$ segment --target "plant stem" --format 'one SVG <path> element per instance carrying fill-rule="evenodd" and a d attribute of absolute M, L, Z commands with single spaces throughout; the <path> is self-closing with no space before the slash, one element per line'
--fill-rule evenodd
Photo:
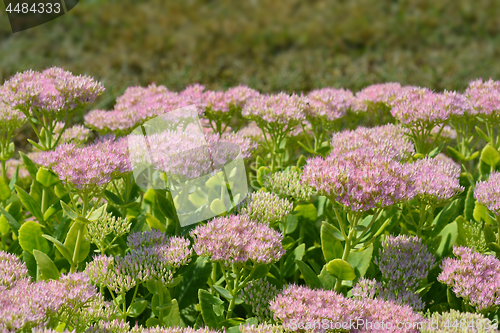
<path fill-rule="evenodd" d="M 74 222 L 77 223 L 78 229 L 77 239 L 76 242 L 73 255 L 73 265 L 71 268 L 71 272 L 77 271 L 76 270 L 78 266 L 78 260 L 80 248 L 83 236 L 83 232 L 85 225 L 79 222 Z"/>

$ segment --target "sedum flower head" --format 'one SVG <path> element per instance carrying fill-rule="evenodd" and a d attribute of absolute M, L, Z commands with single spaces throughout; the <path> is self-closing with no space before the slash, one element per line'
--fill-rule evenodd
<path fill-rule="evenodd" d="M 415 194 L 411 169 L 406 165 L 401 164 L 388 157 L 379 155 L 367 150 L 357 150 L 339 155 L 333 153 L 325 158 L 317 157 L 308 160 L 303 172 L 301 181 L 312 187 L 321 195 L 327 196 L 352 211 L 367 211 L 373 208 L 382 208 L 390 206 L 399 202 L 411 199 Z"/>
<path fill-rule="evenodd" d="M 498 332 L 497 325 L 481 314 L 468 312 L 460 312 L 451 308 L 448 312 L 438 313 L 440 312 L 427 313 L 429 324 L 422 327 L 421 333 L 478 333 Z"/>
<path fill-rule="evenodd" d="M 304 111 L 306 105 L 301 97 L 295 94 L 289 95 L 285 93 L 280 93 L 275 95 L 261 95 L 248 101 L 243 109 L 242 113 L 244 117 L 254 120 L 258 123 L 266 124 L 269 126 L 279 125 L 280 126 L 284 126 L 285 129 L 294 127 L 306 118 Z"/>
<path fill-rule="evenodd" d="M 437 280 L 449 286 L 455 294 L 465 300 L 479 311 L 486 310 L 491 307 L 500 305 L 500 261 L 493 256 L 485 255 L 475 252 L 470 248 L 454 246 L 453 253 L 457 258 L 445 258 L 442 262 L 441 267 L 442 271 L 438 277 Z"/>
<path fill-rule="evenodd" d="M 489 249 L 486 244 L 483 231 L 483 227 L 481 223 L 479 223 L 472 219 L 467 222 L 464 218 L 463 223 L 463 227 L 466 235 L 465 239 L 465 243 L 467 247 L 472 248 L 476 252 L 483 253 L 483 254 L 489 251 Z M 492 230 L 494 233 L 496 231 Z M 495 229 L 497 228 L 492 228 Z"/>
<path fill-rule="evenodd" d="M 250 325 L 246 324 L 248 325 L 241 325 L 240 324 L 239 329 L 241 333 L 285 333 L 285 332 L 282 326 L 273 324 L 274 325 L 268 324 Z"/>
<path fill-rule="evenodd" d="M 402 305 L 408 305 L 417 311 L 424 310 L 425 304 L 419 295 L 414 291 L 408 289 L 400 283 L 394 283 L 390 282 L 384 285 L 374 279 L 372 280 L 361 278 L 351 291 L 354 298 L 359 300 L 368 299 L 377 299 L 391 302 Z"/>
<path fill-rule="evenodd" d="M 94 323 L 83 332 L 87 333 L 126 333 L 130 332 L 130 326 L 127 322 L 120 319 L 115 319 L 111 321 L 101 320 Z"/>
<path fill-rule="evenodd" d="M 469 109 L 469 102 L 463 95 L 453 92 L 436 93 L 424 88 L 410 88 L 403 89 L 396 93 L 389 99 L 389 103 L 392 107 L 391 112 L 394 117 L 403 124 L 412 126 L 419 124 L 437 124 L 445 122 L 452 117 L 461 116 Z"/>
<path fill-rule="evenodd" d="M 131 222 L 126 220 L 128 219 L 118 218 L 107 212 L 105 212 L 96 220 L 92 221 L 87 225 L 88 233 L 88 241 L 89 241 L 95 244 L 102 244 L 108 235 L 113 234 L 117 237 L 121 237 L 129 232 L 131 227 Z"/>
<path fill-rule="evenodd" d="M 419 199 L 429 203 L 440 205 L 445 203 L 457 195 L 464 191 L 464 187 L 460 186 L 459 177 L 461 172 L 460 168 L 455 162 L 451 162 L 441 159 L 434 158 L 434 159 L 426 157 L 411 164 L 414 173 L 415 179 L 414 185 Z"/>
<path fill-rule="evenodd" d="M 395 93 L 396 91 L 400 90 L 401 86 L 400 83 L 390 82 L 388 83 L 374 84 L 364 88 L 360 91 L 356 93 L 356 99 L 362 102 L 374 102 L 372 103 L 385 102 L 388 97 Z"/>
<path fill-rule="evenodd" d="M 253 192 L 250 197 L 250 201 L 247 206 L 243 209 L 242 214 L 247 215 L 250 219 L 273 226 L 276 223 L 282 221 L 290 214 L 293 208 L 293 204 L 287 200 L 281 198 L 275 194 L 267 192 Z"/>
<path fill-rule="evenodd" d="M 314 194 L 313 189 L 305 184 L 301 183 L 301 171 L 297 169 L 290 169 L 288 170 L 280 171 L 275 173 L 271 173 L 265 178 L 264 183 L 265 188 L 281 197 L 291 200 L 300 201 L 310 201 Z"/>
<path fill-rule="evenodd" d="M 133 276 L 136 279 L 143 282 L 150 281 L 154 282 L 159 281 L 167 284 L 173 280 L 174 270 L 190 262 L 192 252 L 189 240 L 182 237 L 169 237 L 156 230 L 152 230 L 151 232 L 133 233 L 129 236 L 128 244 L 131 245 L 132 251 L 128 253 L 123 257 L 116 258 L 120 270 L 129 276 Z"/>
<path fill-rule="evenodd" d="M 60 144 L 68 143 L 72 142 L 77 145 L 81 145 L 85 143 L 88 139 L 90 135 L 90 130 L 84 126 L 77 124 L 70 128 L 67 128 L 61 136 L 59 143 Z M 58 121 L 54 129 L 55 134 L 59 135 L 62 131 L 64 127 L 64 123 Z"/>
<path fill-rule="evenodd" d="M 344 89 L 324 88 L 311 91 L 307 96 L 306 100 L 307 102 L 307 106 L 305 110 L 308 119 L 323 119 L 332 122 L 344 116 L 349 109 L 354 108 L 355 104 L 354 94 L 349 90 Z"/>
<path fill-rule="evenodd" d="M 277 288 L 269 283 L 266 278 L 258 280 L 253 280 L 242 290 L 241 294 L 241 298 L 245 304 L 251 305 L 253 315 L 256 315 L 260 322 L 266 322 L 270 320 L 272 316 L 269 306 L 270 301 L 272 301 L 278 293 Z"/>
<path fill-rule="evenodd" d="M 12 288 L 18 282 L 26 279 L 28 275 L 28 271 L 24 262 L 21 261 L 16 255 L 12 254 L 2 251 L 0 251 L 0 287 L 4 287 L 8 289 Z"/>
<path fill-rule="evenodd" d="M 88 263 L 85 270 L 85 273 L 93 284 L 100 286 L 104 286 L 115 292 L 117 294 L 125 293 L 136 285 L 136 281 L 132 276 L 126 275 L 124 271 L 119 266 L 115 258 L 111 256 L 99 255 L 94 258 L 92 262 Z"/>
<path fill-rule="evenodd" d="M 304 287 L 289 284 L 271 303 L 270 307 L 274 314 L 274 318 L 282 323 L 284 329 L 296 331 L 298 323 L 303 323 L 305 332 L 325 332 L 326 328 L 320 325 L 325 322 L 340 323 L 361 320 L 391 323 L 395 329 L 391 332 L 418 332 L 418 328 L 397 328 L 397 323 L 411 323 L 423 321 L 422 315 L 414 312 L 410 307 L 398 305 L 392 302 L 375 299 L 347 299 L 343 295 L 330 290 L 314 290 Z M 374 327 L 358 326 L 359 332 L 385 332 L 384 329 Z"/>
<path fill-rule="evenodd" d="M 75 76 L 71 73 L 56 67 L 52 67 L 42 72 L 37 72 L 30 70 L 15 75 L 4 84 L 2 93 L 4 101 L 13 108 L 22 110 L 26 114 L 30 114 L 36 117 L 35 110 L 39 111 L 46 115 L 51 115 L 59 119 L 65 116 L 65 111 L 93 102 L 96 98 L 104 92 L 104 87 L 98 82 L 91 77 L 79 75 Z"/>
<path fill-rule="evenodd" d="M 240 85 L 235 87 L 229 88 L 225 93 L 225 97 L 230 106 L 238 107 L 243 108 L 248 101 L 260 95 L 258 91 L 243 85 Z"/>
<path fill-rule="evenodd" d="M 403 235 L 396 236 L 389 236 L 385 239 L 379 252 L 379 257 L 374 260 L 379 267 L 385 280 L 395 282 L 401 282 L 405 287 L 412 288 L 417 287 L 419 282 L 427 277 L 429 270 L 435 265 L 435 257 L 428 251 L 427 247 L 420 238 Z"/>
<path fill-rule="evenodd" d="M 255 121 L 251 121 L 247 126 L 241 128 L 237 133 L 245 137 L 248 137 L 255 141 L 259 142 L 264 140 L 264 135 L 262 131 L 262 129 L 260 129 Z"/>
<path fill-rule="evenodd" d="M 282 234 L 272 229 L 268 225 L 250 220 L 246 215 L 237 215 L 236 216 L 222 217 L 216 218 L 204 225 L 201 225 L 192 230 L 190 234 L 194 240 L 194 250 L 198 255 L 210 257 L 211 261 L 220 261 L 228 265 L 235 263 L 245 263 L 249 260 L 255 263 L 265 263 L 267 264 L 278 261 L 284 253 L 281 242 Z"/>
<path fill-rule="evenodd" d="M 490 78 L 488 81 L 483 81 L 481 78 L 470 82 L 468 87 L 465 92 L 465 94 L 470 101 L 471 107 L 468 111 L 469 114 L 478 115 L 485 117 L 492 118 L 497 117 L 498 112 L 500 109 L 500 81 L 495 81 Z"/>
<path fill-rule="evenodd" d="M 221 136 L 218 134 L 215 133 L 206 135 L 206 139 L 210 146 L 211 150 L 218 150 L 226 145 L 217 145 L 217 143 L 230 143 L 234 144 L 240 148 L 241 156 L 245 159 L 250 158 L 252 153 L 258 148 L 258 144 L 250 139 L 238 133 L 225 133 Z M 220 152 L 216 152 L 213 156 L 220 155 Z"/>
<path fill-rule="evenodd" d="M 390 124 L 371 128 L 359 127 L 354 130 L 348 130 L 333 134 L 331 143 L 332 149 L 331 154 L 340 155 L 358 150 L 370 150 L 376 155 L 386 156 L 398 161 L 402 161 L 411 157 L 415 151 L 413 143 L 406 137 L 407 130 L 399 126 Z"/>
<path fill-rule="evenodd" d="M 79 148 L 72 143 L 59 146 L 54 150 L 42 153 L 38 155 L 34 162 L 52 170 L 58 175 L 61 180 L 74 186 L 80 190 L 90 190 L 108 183 L 114 178 L 118 177 L 127 172 L 131 171 L 131 166 L 128 158 L 127 149 L 127 141 L 123 139 L 116 141 L 106 138 L 91 145 Z"/>
<path fill-rule="evenodd" d="M 474 197 L 480 204 L 484 205 L 492 212 L 496 215 L 500 215 L 500 172 L 494 172 L 489 175 L 488 180 L 484 181 L 478 182 L 474 190 Z"/>
<path fill-rule="evenodd" d="M 26 116 L 21 112 L 12 108 L 3 101 L 1 95 L 1 89 L 0 92 L 0 127 L 1 125 L 0 134 L 0 140 L 10 140 L 10 137 L 15 129 L 19 128 L 24 125 L 27 121 Z"/>

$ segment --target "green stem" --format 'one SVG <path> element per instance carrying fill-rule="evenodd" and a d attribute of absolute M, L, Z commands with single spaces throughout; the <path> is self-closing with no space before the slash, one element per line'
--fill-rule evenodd
<path fill-rule="evenodd" d="M 7 183 L 8 181 L 6 169 L 6 161 L 4 160 L 2 160 L 2 176 Z"/>
<path fill-rule="evenodd" d="M 73 256 L 73 265 L 71 268 L 71 272 L 73 272 L 77 270 L 78 264 L 79 251 L 80 251 L 81 244 L 83 237 L 83 231 L 85 226 L 83 223 L 77 222 L 76 221 L 73 223 L 77 223 L 78 228 L 78 232 L 75 246 Z"/>
<path fill-rule="evenodd" d="M 350 253 L 351 247 L 351 238 L 353 233 L 351 229 L 351 231 L 349 237 L 346 239 L 344 251 L 342 256 L 342 260 L 347 261 L 348 258 Z M 337 279 L 335 289 L 336 292 L 340 292 L 342 285 L 342 279 L 338 278 Z"/>
<path fill-rule="evenodd" d="M 48 190 L 44 187 L 42 190 L 42 196 L 41 209 L 42 215 L 43 213 L 44 215 L 48 208 Z"/>

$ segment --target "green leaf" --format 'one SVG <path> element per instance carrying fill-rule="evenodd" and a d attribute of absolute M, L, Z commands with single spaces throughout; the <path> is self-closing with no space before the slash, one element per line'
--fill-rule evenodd
<path fill-rule="evenodd" d="M 283 276 L 286 277 L 293 275 L 298 268 L 297 263 L 296 265 L 295 260 L 302 260 L 302 258 L 305 252 L 305 245 L 304 243 L 300 245 L 286 258 L 283 269 Z"/>
<path fill-rule="evenodd" d="M 5 218 L 8 224 L 13 230 L 16 235 L 18 235 L 19 230 L 21 226 L 17 220 L 8 212 L 2 208 L 0 206 L 0 212 L 2 215 L 1 219 L 3 219 Z M 10 204 L 5 208 L 9 209 Z"/>
<path fill-rule="evenodd" d="M 181 317 L 180 316 L 179 307 L 176 299 L 172 299 L 172 307 L 169 313 L 166 317 L 164 317 L 163 321 L 166 327 L 176 327 L 180 325 L 180 321 Z"/>
<path fill-rule="evenodd" d="M 455 220 L 457 224 L 457 237 L 456 244 L 460 246 L 467 246 L 467 240 L 468 236 L 467 232 L 464 227 L 464 223 L 466 223 L 466 221 L 463 216 L 459 215 Z"/>
<path fill-rule="evenodd" d="M 267 175 L 271 172 L 270 169 L 264 166 L 261 166 L 257 171 L 257 179 L 258 183 L 262 186 L 264 186 L 264 180 Z"/>
<path fill-rule="evenodd" d="M 254 271 L 251 276 L 252 279 L 257 279 L 264 278 L 267 274 L 269 271 L 269 266 L 266 264 L 259 264 Z"/>
<path fill-rule="evenodd" d="M 217 286 L 214 285 L 213 288 L 223 297 L 230 301 L 231 299 L 232 301 L 233 297 L 228 290 L 225 289 L 221 287 Z"/>
<path fill-rule="evenodd" d="M 182 281 L 183 277 L 184 276 L 178 276 L 176 277 L 170 282 L 166 285 L 168 288 L 172 288 L 176 286 Z"/>
<path fill-rule="evenodd" d="M 36 201 L 24 190 L 18 186 L 16 185 L 15 187 L 18 194 L 18 196 L 22 203 L 26 208 L 39 222 L 44 223 L 43 215 L 41 211 L 40 207 Z"/>
<path fill-rule="evenodd" d="M 192 304 L 196 303 L 198 299 L 198 290 L 204 288 L 211 273 L 212 269 L 212 264 L 205 261 L 203 257 L 198 257 L 196 261 L 194 261 L 187 267 L 185 272 L 183 273 L 184 277 L 177 287 L 176 286 L 174 296 L 178 301 L 180 310 L 186 308 Z"/>
<path fill-rule="evenodd" d="M 428 157 L 430 158 L 434 158 L 435 157 L 440 153 L 444 146 L 444 142 L 442 143 L 437 147 L 428 153 Z"/>
<path fill-rule="evenodd" d="M 241 318 L 230 318 L 220 322 L 219 325 L 222 327 L 228 328 L 227 333 L 240 333 L 239 326 L 245 323 L 245 319 Z"/>
<path fill-rule="evenodd" d="M 71 255 L 69 251 L 64 244 L 63 244 L 58 240 L 54 238 L 49 235 L 43 234 L 42 237 L 52 242 L 63 256 L 64 258 L 68 260 L 68 261 L 71 265 L 73 264 L 72 261 Z"/>
<path fill-rule="evenodd" d="M 15 189 L 15 186 L 17 183 L 18 178 L 19 174 L 19 165 L 18 165 L 15 170 L 14 174 L 9 183 L 9 188 L 11 192 Z"/>
<path fill-rule="evenodd" d="M 51 279 L 58 280 L 60 275 L 60 274 L 56 266 L 52 260 L 45 254 L 35 249 L 34 251 L 33 249 L 33 254 L 37 263 L 38 268 L 42 275 L 44 279 Z"/>
<path fill-rule="evenodd" d="M 206 325 L 212 328 L 218 328 L 220 322 L 224 319 L 220 316 L 216 316 L 214 309 L 214 305 L 222 305 L 224 302 L 218 298 L 212 295 L 204 289 L 199 289 L 198 294 L 201 310 L 204 321 Z"/>
<path fill-rule="evenodd" d="M 78 214 L 63 201 L 61 199 L 60 203 L 63 210 L 66 216 L 67 216 L 72 220 L 76 220 L 76 219 L 78 216 Z"/>
<path fill-rule="evenodd" d="M 318 289 L 322 287 L 322 283 L 321 282 L 313 270 L 305 263 L 301 260 L 295 260 L 296 263 L 298 267 L 301 272 L 305 282 L 308 287 L 313 288 L 318 288 Z"/>
<path fill-rule="evenodd" d="M 470 161 L 475 159 L 479 156 L 480 152 L 478 151 L 475 152 L 469 156 L 467 157 L 465 161 Z"/>
<path fill-rule="evenodd" d="M 486 243 L 489 243 L 496 242 L 497 238 L 497 237 L 490 226 L 489 225 L 485 223 L 483 229 L 484 236 Z"/>
<path fill-rule="evenodd" d="M 46 151 L 46 149 L 42 146 L 34 141 L 30 139 L 27 139 L 28 142 L 38 149 L 42 151 Z"/>
<path fill-rule="evenodd" d="M 4 201 L 10 198 L 11 194 L 12 194 L 11 189 L 2 176 L 1 178 L 0 176 L 0 201 Z"/>
<path fill-rule="evenodd" d="M 496 243 L 492 242 L 493 243 L 487 243 L 488 248 L 491 250 L 497 252 L 495 253 L 500 253 L 500 245 Z"/>
<path fill-rule="evenodd" d="M 146 213 L 146 221 L 149 226 L 153 229 L 155 229 L 160 230 L 164 232 L 166 231 L 166 227 L 155 217 L 152 215 L 148 213 Z"/>
<path fill-rule="evenodd" d="M 354 270 L 349 263 L 341 259 L 334 259 L 327 264 L 327 272 L 338 279 L 351 281 L 355 279 L 356 275 Z"/>
<path fill-rule="evenodd" d="M 23 161 L 25 167 L 29 173 L 32 179 L 36 179 L 37 171 L 38 173 L 38 169 L 37 167 L 27 155 L 22 152 L 19 152 L 20 156 Z"/>
<path fill-rule="evenodd" d="M 47 254 L 50 252 L 50 248 L 49 244 L 45 238 L 43 238 L 42 226 L 38 223 L 32 221 L 28 221 L 23 224 L 19 230 L 19 242 L 22 248 L 30 254 L 36 249 Z"/>
<path fill-rule="evenodd" d="M 223 201 L 218 198 L 214 200 L 213 200 L 210 205 L 210 209 L 214 214 L 219 215 L 225 213 L 227 210 L 225 205 Z"/>
<path fill-rule="evenodd" d="M 454 213 L 457 207 L 459 200 L 460 199 L 456 199 L 448 204 L 448 205 L 444 207 L 434 219 L 432 225 L 436 226 L 434 227 L 432 231 L 431 236 L 432 238 L 436 236 L 443 230 L 450 220 Z"/>
<path fill-rule="evenodd" d="M 159 320 L 161 319 L 156 318 L 152 317 L 154 318 L 148 318 L 146 321 L 146 327 L 150 328 L 153 327 L 163 326 L 163 321 Z"/>
<path fill-rule="evenodd" d="M 369 266 L 372 258 L 373 252 L 373 243 L 369 247 L 362 251 L 355 252 L 351 252 L 349 256 L 347 261 L 355 271 L 356 275 L 360 278 L 364 277 Z"/>
<path fill-rule="evenodd" d="M 464 216 L 466 220 L 466 221 L 470 221 L 473 217 L 473 213 L 475 205 L 474 192 L 474 190 L 472 186 L 470 186 L 467 192 L 466 201 L 465 199 Z"/>
<path fill-rule="evenodd" d="M 303 143 L 299 141 L 296 142 L 305 150 L 309 153 L 312 154 L 316 154 L 316 152 L 308 147 L 308 146 Z"/>
<path fill-rule="evenodd" d="M 487 134 L 482 131 L 477 125 L 476 128 L 475 126 L 476 131 L 481 138 L 485 141 L 487 142 L 491 142 L 491 141 Z"/>
<path fill-rule="evenodd" d="M 140 315 L 146 308 L 148 303 L 147 300 L 135 300 L 129 307 L 127 311 L 129 317 L 133 317 L 134 318 Z"/>
<path fill-rule="evenodd" d="M 292 214 L 296 215 L 299 219 L 303 219 L 308 220 L 312 222 L 316 221 L 317 217 L 317 213 L 316 208 L 313 204 L 309 203 L 303 203 L 305 204 L 300 204 L 296 206 L 292 213 Z"/>
<path fill-rule="evenodd" d="M 457 310 L 461 310 L 461 302 L 452 291 L 450 288 L 447 288 L 447 292 L 446 292 L 448 303 L 451 309 Z"/>
<path fill-rule="evenodd" d="M 327 270 L 327 265 L 329 264 L 325 264 L 322 269 L 319 275 L 318 274 L 318 279 L 319 279 L 323 287 L 323 289 L 333 289 L 335 285 L 336 279 L 336 278 L 329 274 Z"/>
<path fill-rule="evenodd" d="M 483 149 L 481 153 L 481 160 L 488 165 L 494 167 L 500 162 L 500 153 L 494 148 L 491 145 L 487 144 Z"/>
<path fill-rule="evenodd" d="M 88 214 L 87 218 L 89 221 L 94 221 L 100 218 L 105 211 L 106 211 L 107 205 L 108 204 L 104 204 L 104 205 L 95 210 L 89 215 Z"/>
<path fill-rule="evenodd" d="M 474 220 L 478 221 L 476 222 L 481 222 L 481 220 L 483 220 L 487 223 L 492 225 L 496 224 L 494 220 L 488 215 L 488 211 L 487 207 L 483 205 L 476 201 L 475 204 L 473 215 Z"/>
<path fill-rule="evenodd" d="M 174 220 L 174 222 L 177 218 L 177 214 L 176 210 L 174 206 L 169 199 L 158 192 L 156 192 L 156 201 L 159 208 L 162 214 L 169 219 Z"/>
<path fill-rule="evenodd" d="M 59 178 L 55 173 L 48 169 L 43 167 L 39 168 L 37 173 L 36 176 L 36 180 L 45 187 L 50 187 L 60 182 Z"/>
<path fill-rule="evenodd" d="M 107 199 L 108 199 L 116 205 L 120 205 L 119 206 L 124 204 L 123 200 L 117 195 L 114 193 L 108 190 L 105 190 L 104 193 Z"/>
<path fill-rule="evenodd" d="M 323 221 L 322 225 L 325 225 L 328 230 L 336 239 L 340 241 L 344 241 L 344 238 L 340 230 L 339 231 L 336 227 L 329 223 L 325 221 Z"/>
<path fill-rule="evenodd" d="M 323 254 L 326 262 L 329 262 L 334 259 L 341 258 L 343 253 L 343 249 L 342 245 L 340 241 L 334 234 L 333 229 L 334 227 L 327 223 L 323 223 L 321 229 L 321 245 Z"/>
<path fill-rule="evenodd" d="M 461 161 L 465 160 L 465 156 L 455 149 L 449 146 L 446 147 L 448 152 L 451 157 L 460 161 Z"/>
<path fill-rule="evenodd" d="M 454 222 L 449 224 L 443 229 L 439 235 L 442 237 L 440 244 L 436 252 L 436 255 L 442 258 L 448 255 L 451 251 L 452 247 L 456 242 L 458 234 L 458 229 L 457 224 L 458 223 Z"/>
<path fill-rule="evenodd" d="M 80 223 L 74 222 L 69 230 L 64 243 L 65 247 L 69 250 L 69 252 L 73 254 L 75 249 L 78 233 Z M 80 262 L 84 261 L 90 251 L 90 243 L 87 239 L 88 231 L 86 225 L 83 225 L 83 232 L 80 245 L 80 250 L 78 256 L 77 261 Z"/>

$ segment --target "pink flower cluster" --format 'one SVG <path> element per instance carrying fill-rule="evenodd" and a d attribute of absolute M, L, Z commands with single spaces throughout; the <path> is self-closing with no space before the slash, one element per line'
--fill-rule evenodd
<path fill-rule="evenodd" d="M 470 108 L 470 104 L 466 97 L 458 93 L 454 92 L 435 93 L 426 88 L 412 88 L 399 89 L 394 95 L 390 97 L 388 103 L 392 106 L 391 113 L 396 119 L 406 125 L 433 124 L 443 123 L 452 117 L 461 116 Z"/>
<path fill-rule="evenodd" d="M 343 295 L 330 290 L 313 290 L 303 286 L 289 285 L 271 303 L 271 309 L 274 313 L 275 320 L 279 320 L 285 329 L 306 332 L 304 329 L 298 330 L 298 324 L 305 326 L 309 323 L 311 327 L 307 332 L 326 332 L 327 328 L 313 324 L 320 324 L 326 321 L 332 323 L 348 323 L 359 321 L 377 323 L 385 322 L 386 326 L 377 328 L 375 326 L 370 328 L 364 325 L 353 327 L 347 325 L 347 329 L 353 332 L 418 332 L 417 328 L 406 328 L 403 324 L 401 329 L 397 327 L 397 323 L 411 323 L 424 322 L 425 320 L 420 314 L 416 313 L 408 306 L 402 306 L 386 301 L 375 299 L 358 300 L 345 298 Z M 389 324 L 393 329 L 388 329 Z"/>
<path fill-rule="evenodd" d="M 255 90 L 245 86 L 239 86 L 231 88 L 226 91 L 204 91 L 200 97 L 202 101 L 204 107 L 211 110 L 221 112 L 228 112 L 232 108 L 239 108 L 243 107 L 246 103 L 248 101 L 255 97 L 259 96 L 259 92 Z"/>
<path fill-rule="evenodd" d="M 490 307 L 500 305 L 500 261 L 493 256 L 475 252 L 471 249 L 466 247 L 458 247 L 454 246 L 453 253 L 457 258 L 445 258 L 441 265 L 442 271 L 438 277 L 437 280 L 449 286 L 456 295 L 464 299 L 479 311 L 486 310 Z"/>
<path fill-rule="evenodd" d="M 21 112 L 17 110 L 11 108 L 10 106 L 3 102 L 1 95 L 0 96 L 0 127 L 1 125 L 0 134 L 0 141 L 9 141 L 13 131 L 23 125 L 27 122 L 26 116 Z"/>
<path fill-rule="evenodd" d="M 500 172 L 494 172 L 489 175 L 488 180 L 484 181 L 478 182 L 474 190 L 474 197 L 480 204 L 484 205 L 492 212 L 496 215 L 500 215 Z"/>
<path fill-rule="evenodd" d="M 481 79 L 470 82 L 468 87 L 465 92 L 465 94 L 470 101 L 472 107 L 469 111 L 470 114 L 475 114 L 488 117 L 495 117 L 500 109 L 500 81 L 494 81 L 491 79 L 485 82 Z"/>
<path fill-rule="evenodd" d="M 295 94 L 289 95 L 283 92 L 273 95 L 260 95 L 248 101 L 243 109 L 242 114 L 245 117 L 254 120 L 258 123 L 264 122 L 270 126 L 281 125 L 286 129 L 290 127 L 293 127 L 305 119 L 305 111 L 306 105 L 303 99 L 299 96 Z"/>
<path fill-rule="evenodd" d="M 59 281 L 53 280 L 32 283 L 27 279 L 20 280 L 9 288 L 0 285 L 0 327 L 5 331 L 31 331 L 34 327 L 42 328 L 49 323 L 50 319 L 64 313 L 74 313 L 91 302 L 99 298 L 97 291 L 94 287 L 90 285 L 87 277 L 82 273 L 72 273 L 61 277 Z"/>
<path fill-rule="evenodd" d="M 15 285 L 18 282 L 27 278 L 28 271 L 25 265 L 16 255 L 12 254 L 2 251 L 0 251 L 0 287 L 3 286 L 8 289 Z"/>
<path fill-rule="evenodd" d="M 331 122 L 343 117 L 349 109 L 355 109 L 356 101 L 353 94 L 350 90 L 330 88 L 324 88 L 311 91 L 305 99 L 307 106 L 305 110 L 307 116 L 310 120 L 320 118 Z"/>
<path fill-rule="evenodd" d="M 332 149 L 331 154 L 338 156 L 351 152 L 359 150 L 367 150 L 371 151 L 376 155 L 388 157 L 398 161 L 403 161 L 414 155 L 414 145 L 405 135 L 407 130 L 399 126 L 390 124 L 371 128 L 359 127 L 354 130 L 346 130 L 333 135 L 331 143 Z"/>
<path fill-rule="evenodd" d="M 111 138 L 106 138 L 91 145 L 79 148 L 72 143 L 59 146 L 54 150 L 38 154 L 34 161 L 36 163 L 54 171 L 64 182 L 72 184 L 78 189 L 83 191 L 90 190 L 108 183 L 114 178 L 132 170 L 127 151 L 127 141 L 123 139 L 114 142 Z"/>
<path fill-rule="evenodd" d="M 278 261 L 284 253 L 281 242 L 282 234 L 274 230 L 265 224 L 256 222 L 243 215 L 235 215 L 237 216 L 222 217 L 216 218 L 204 225 L 201 225 L 192 230 L 190 234 L 194 240 L 194 249 L 197 254 L 201 256 L 207 256 L 213 261 L 220 261 L 227 265 L 235 263 L 245 263 L 249 260 L 255 263 L 265 263 L 267 264 Z"/>
<path fill-rule="evenodd" d="M 358 149 L 351 152 L 345 152 L 341 154 L 332 154 L 326 158 L 316 157 L 308 160 L 303 172 L 301 181 L 309 186 L 313 187 L 320 195 L 324 195 L 336 201 L 351 211 L 366 211 L 376 207 L 383 208 L 413 198 L 415 194 L 412 172 L 408 165 L 402 164 L 388 157 L 379 155 L 369 149 L 363 150 Z"/>
<path fill-rule="evenodd" d="M 382 242 L 382 249 L 379 250 L 379 257 L 375 258 L 374 262 L 378 265 L 384 279 L 391 283 L 400 282 L 407 288 L 415 289 L 420 281 L 426 278 L 430 269 L 435 265 L 435 258 L 428 250 L 426 245 L 422 243 L 422 238 L 400 235 L 398 236 L 389 236 Z"/>
<path fill-rule="evenodd" d="M 464 187 L 461 186 L 459 182 L 459 178 L 461 171 L 459 166 L 454 162 L 436 158 L 432 159 L 427 157 L 411 164 L 415 179 L 414 185 L 417 193 L 417 197 L 425 202 L 437 205 L 443 204 L 460 193 L 464 191 Z"/>
<path fill-rule="evenodd" d="M 37 72 L 30 70 L 15 75 L 5 83 L 0 91 L 3 100 L 14 109 L 19 109 L 26 114 L 31 113 L 33 116 L 33 110 L 37 110 L 47 114 L 57 115 L 57 117 L 64 116 L 61 112 L 65 112 L 85 104 L 92 103 L 96 98 L 104 92 L 104 87 L 98 82 L 91 77 L 79 75 L 75 76 L 71 73 L 60 68 L 52 67 L 41 72 Z"/>
<path fill-rule="evenodd" d="M 110 111 L 100 110 L 94 110 L 88 113 L 85 117 L 85 121 L 86 125 L 102 134 L 112 133 L 119 135 L 127 134 L 137 125 L 162 114 L 190 105 L 190 100 L 181 97 L 178 93 L 170 91 L 163 86 L 158 86 L 152 84 L 147 87 L 131 87 L 127 88 L 123 95 L 117 98 L 116 104 L 114 110 Z"/>
<path fill-rule="evenodd" d="M 368 86 L 356 93 L 356 99 L 361 102 L 370 102 L 375 103 L 382 102 L 386 102 L 389 97 L 401 89 L 401 85 L 399 83 L 389 82 L 387 83 L 375 84 Z"/>

